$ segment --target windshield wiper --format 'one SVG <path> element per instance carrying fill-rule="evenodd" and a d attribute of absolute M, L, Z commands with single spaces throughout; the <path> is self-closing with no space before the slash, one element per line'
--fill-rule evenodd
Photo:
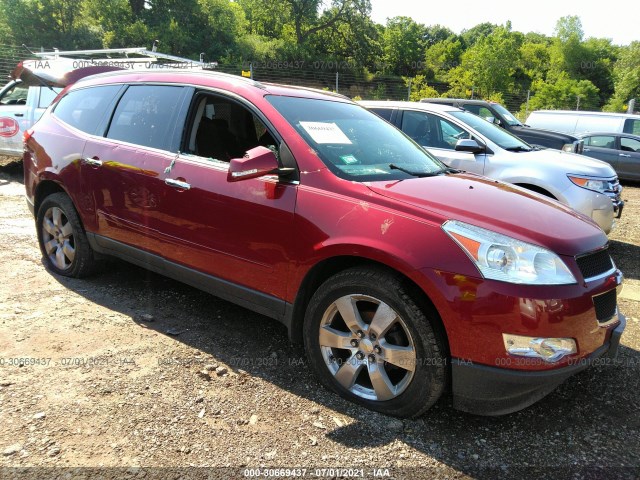
<path fill-rule="evenodd" d="M 449 174 L 454 174 L 461 173 L 461 171 L 456 169 L 447 167 L 441 170 L 433 172 L 417 172 L 409 170 L 394 164 L 389 164 L 389 168 L 392 169 L 399 170 L 412 176 L 419 177 L 419 178 L 436 176 L 440 175 L 444 173 Z"/>
<path fill-rule="evenodd" d="M 513 146 L 515 147 L 506 148 L 505 150 L 509 151 L 518 152 L 527 152 L 532 151 L 532 149 L 528 147 L 522 146 Z"/>
<path fill-rule="evenodd" d="M 432 172 L 417 172 L 409 170 L 394 164 L 389 164 L 388 167 L 393 170 L 393 169 L 401 171 L 415 177 L 421 178 L 426 177 L 430 177 L 438 175 L 443 172 L 442 171 Z"/>

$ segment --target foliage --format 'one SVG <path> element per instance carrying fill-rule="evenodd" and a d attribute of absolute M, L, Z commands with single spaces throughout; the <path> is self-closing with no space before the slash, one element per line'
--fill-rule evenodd
<path fill-rule="evenodd" d="M 415 71 L 423 62 L 425 51 L 425 46 L 423 38 L 424 34 L 424 26 L 417 23 L 408 17 L 395 17 L 388 20 L 382 38 L 383 57 L 384 63 L 388 65 L 387 70 L 397 75 L 404 75 Z"/>
<path fill-rule="evenodd" d="M 632 98 L 636 98 L 636 106 L 640 101 L 640 41 L 634 41 L 628 46 L 620 49 L 619 57 L 613 68 L 613 75 L 615 91 L 606 108 L 613 111 L 626 111 L 627 102 Z"/>
<path fill-rule="evenodd" d="M 579 80 L 571 79 L 568 74 L 563 72 L 557 78 L 552 81 L 535 81 L 532 86 L 532 90 L 535 94 L 530 98 L 529 107 L 530 110 L 544 109 L 576 109 L 581 105 L 583 109 L 593 108 L 598 105 L 598 91 L 597 87 L 587 80 Z"/>
<path fill-rule="evenodd" d="M 439 93 L 432 87 L 428 85 L 424 75 L 418 75 L 412 78 L 404 78 L 405 83 L 410 89 L 409 101 L 418 101 L 423 98 L 434 98 L 439 97 Z"/>

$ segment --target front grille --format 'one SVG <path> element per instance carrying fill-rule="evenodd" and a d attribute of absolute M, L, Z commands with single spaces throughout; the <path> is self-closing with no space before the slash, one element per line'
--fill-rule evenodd
<path fill-rule="evenodd" d="M 595 252 L 576 257 L 577 264 L 584 278 L 587 279 L 603 274 L 610 271 L 614 268 L 613 262 L 606 248 Z"/>
<path fill-rule="evenodd" d="M 616 293 L 616 288 L 608 292 L 593 297 L 593 302 L 595 309 L 598 322 L 605 323 L 610 320 L 616 315 L 617 302 Z"/>

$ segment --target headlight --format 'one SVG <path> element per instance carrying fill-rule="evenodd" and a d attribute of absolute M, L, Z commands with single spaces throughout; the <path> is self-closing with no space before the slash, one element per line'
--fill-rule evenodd
<path fill-rule="evenodd" d="M 572 175 L 568 175 L 568 178 L 576 185 L 583 188 L 603 193 L 610 189 L 609 182 L 608 180 L 597 179 Z"/>
<path fill-rule="evenodd" d="M 559 285 L 576 283 L 575 278 L 561 259 L 551 251 L 495 232 L 459 221 L 452 220 L 444 223 L 442 227 L 447 234 L 463 249 L 476 265 L 483 277 L 511 283 L 534 285 Z"/>

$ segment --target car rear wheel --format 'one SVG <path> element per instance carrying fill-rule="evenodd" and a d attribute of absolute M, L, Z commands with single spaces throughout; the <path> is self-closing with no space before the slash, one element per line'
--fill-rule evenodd
<path fill-rule="evenodd" d="M 446 368 L 444 341 L 438 338 L 431 322 L 436 321 L 437 313 L 428 307 L 419 308 L 399 277 L 384 270 L 373 268 L 353 268 L 340 273 L 328 279 L 314 294 L 307 309 L 304 328 L 305 346 L 310 363 L 323 384 L 348 399 L 382 413 L 402 417 L 414 417 L 422 414 L 438 400 L 445 388 Z"/>
<path fill-rule="evenodd" d="M 93 252 L 85 234 L 78 215 L 69 197 L 63 193 L 55 193 L 45 198 L 38 211 L 37 220 L 37 230 L 39 243 L 46 267 L 57 274 L 72 277 L 83 277 L 93 272 L 96 264 Z"/>

